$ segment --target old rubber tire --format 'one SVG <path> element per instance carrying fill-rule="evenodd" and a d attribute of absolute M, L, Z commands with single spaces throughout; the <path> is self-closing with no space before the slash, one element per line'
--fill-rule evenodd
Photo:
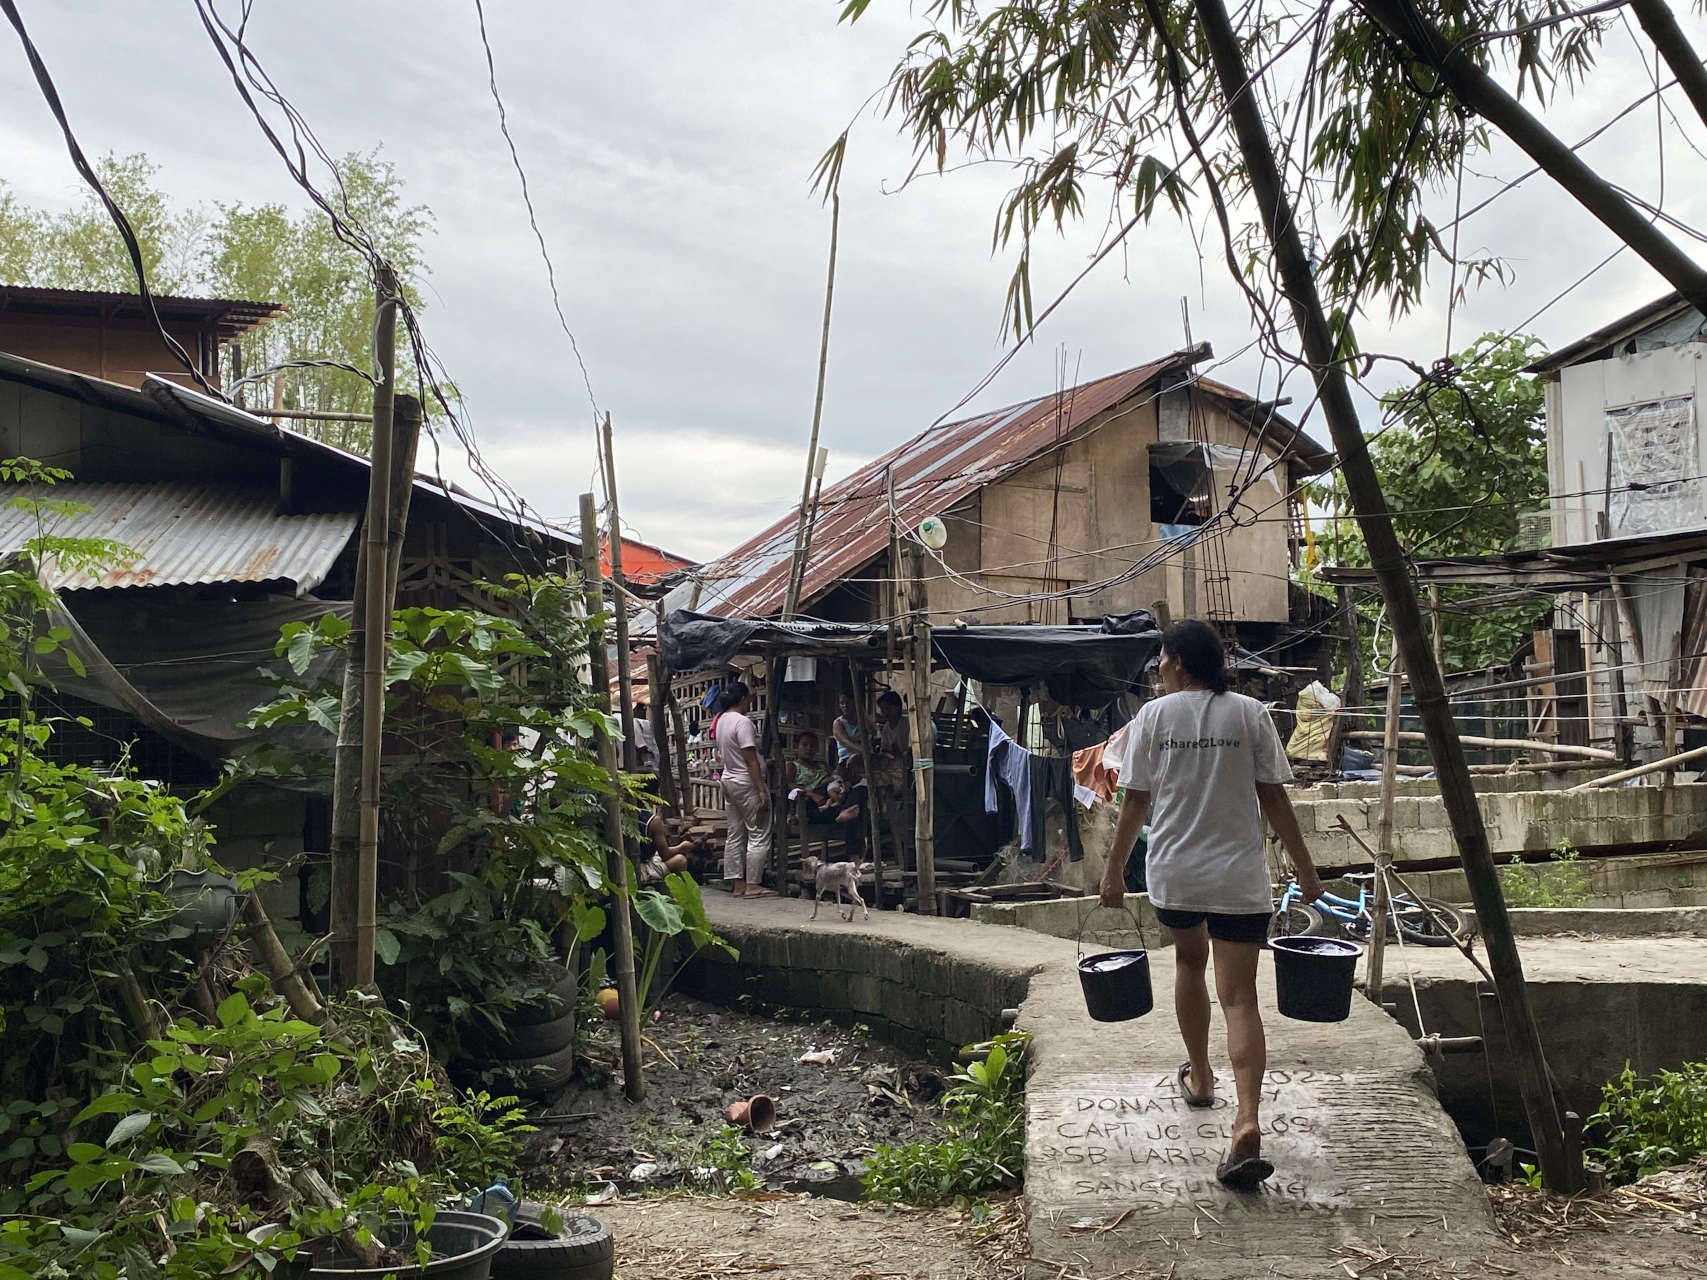
<path fill-rule="evenodd" d="M 1466 914 L 1456 907 L 1427 897 L 1419 899 L 1434 915 L 1402 900 L 1398 900 L 1398 927 L 1406 942 L 1423 946 L 1444 947 L 1453 945 L 1455 940 L 1466 941 L 1472 936 L 1472 927 Z M 1441 932 L 1442 923 L 1448 932 Z"/>
<path fill-rule="evenodd" d="M 548 994 L 536 1003 L 506 1011 L 502 1016 L 506 1026 L 513 1028 L 554 1022 L 573 1012 L 578 998 L 578 981 L 575 974 L 563 966 L 548 962 L 539 976 L 539 985 L 547 989 Z"/>
<path fill-rule="evenodd" d="M 532 1058 L 509 1059 L 491 1064 L 493 1069 L 509 1076 L 515 1092 L 522 1097 L 539 1098 L 565 1085 L 572 1079 L 574 1060 L 574 1048 L 572 1043 L 561 1050 Z"/>
<path fill-rule="evenodd" d="M 576 1019 L 567 1015 L 552 1021 L 535 1024 L 509 1024 L 502 1036 L 495 1033 L 485 1038 L 482 1047 L 483 1056 L 501 1064 L 516 1060 L 537 1058 L 559 1052 L 572 1044 L 575 1036 Z"/>
<path fill-rule="evenodd" d="M 563 1213 L 563 1232 L 552 1237 L 540 1226 L 544 1207 L 527 1201 L 519 1207 L 515 1232 L 493 1259 L 490 1280 L 610 1280 L 614 1271 L 614 1240 L 609 1226 L 585 1213 Z"/>

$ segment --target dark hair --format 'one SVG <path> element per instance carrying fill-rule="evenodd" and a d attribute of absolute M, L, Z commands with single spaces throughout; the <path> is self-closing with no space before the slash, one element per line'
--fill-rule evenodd
<path fill-rule="evenodd" d="M 730 683 L 723 688 L 719 695 L 718 706 L 720 711 L 725 712 L 730 711 L 748 698 L 751 692 L 745 683 L 738 680 Z"/>
<path fill-rule="evenodd" d="M 902 705 L 902 697 L 892 689 L 885 689 L 878 696 L 877 701 L 878 705 L 898 707 Z"/>
<path fill-rule="evenodd" d="M 1205 685 L 1215 694 L 1225 693 L 1228 689 L 1224 650 L 1220 636 L 1208 623 L 1193 618 L 1172 624 L 1163 632 L 1161 643 L 1162 650 L 1174 656 L 1192 679 Z"/>

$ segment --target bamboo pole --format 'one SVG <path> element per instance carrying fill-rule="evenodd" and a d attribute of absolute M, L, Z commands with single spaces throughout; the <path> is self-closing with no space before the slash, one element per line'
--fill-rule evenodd
<path fill-rule="evenodd" d="M 635 730 L 632 688 L 632 658 L 629 641 L 626 583 L 622 567 L 621 531 L 616 468 L 610 413 L 606 412 L 602 427 L 606 490 L 609 506 L 609 544 L 610 576 L 614 589 L 612 600 L 617 651 L 619 696 L 619 715 L 623 737 L 621 760 L 624 769 L 632 773 L 639 768 Z"/>
<path fill-rule="evenodd" d="M 815 475 L 821 485 L 822 473 L 818 445 L 823 407 L 839 234 L 839 192 L 831 190 L 832 223 L 814 409 L 808 449 L 800 510 L 798 514 L 783 615 L 784 621 L 791 620 L 797 613 L 803 588 L 810 531 L 809 505 L 812 501 Z"/>
<path fill-rule="evenodd" d="M 1398 766 L 1400 718 L 1404 685 L 1400 677 L 1403 660 L 1395 640 L 1388 679 L 1382 774 L 1380 784 L 1379 819 L 1374 888 L 1375 899 L 1368 956 L 1367 981 L 1368 998 L 1379 1008 L 1382 1002 L 1386 932 L 1389 912 L 1389 892 L 1384 872 L 1392 863 L 1393 818 Z"/>
<path fill-rule="evenodd" d="M 1272 248 L 1281 288 L 1288 301 L 1340 460 L 1343 476 L 1412 679 L 1413 701 L 1439 775 L 1442 797 L 1485 937 L 1525 1111 L 1546 1185 L 1569 1195 L 1583 1186 L 1581 1161 L 1572 1161 L 1481 812 L 1416 597 L 1346 377 L 1343 342 L 1324 311 L 1298 225 L 1252 84 L 1242 45 L 1222 0 L 1196 0 L 1196 11 L 1258 212 Z M 1707 275 L 1673 249 L 1667 264 L 1680 276 L 1672 282 L 1707 309 Z M 1409 0 L 1368 0 L 1377 17 L 1402 6 L 1408 22 L 1423 24 Z M 1184 73 L 1177 51 L 1168 43 L 1169 73 L 1183 104 Z M 1159 0 L 1144 0 L 1154 31 L 1171 30 Z M 1652 238 L 1652 229 L 1638 218 L 1639 232 Z M 1501 89 L 1506 104 L 1523 112 Z M 1463 53 L 1445 60 L 1465 64 Z"/>
<path fill-rule="evenodd" d="M 1602 749 L 1528 739 L 1496 738 L 1458 734 L 1456 739 L 1464 746 L 1486 749 L 1537 751 L 1593 761 L 1616 762 L 1618 758 L 1615 752 Z M 1346 733 L 1346 737 L 1359 740 L 1384 740 L 1384 731 L 1361 730 Z M 1399 736 L 1402 742 L 1428 742 L 1428 734 L 1417 731 L 1402 731 Z"/>
<path fill-rule="evenodd" d="M 376 412 L 370 471 L 370 484 L 364 549 L 369 566 L 362 606 L 364 635 L 362 676 L 359 861 L 354 986 L 365 991 L 374 986 L 380 804 L 380 770 L 385 703 L 385 676 L 390 616 L 385 591 L 389 542 L 390 486 L 394 439 L 392 408 L 391 404 L 382 422 Z"/>
<path fill-rule="evenodd" d="M 904 545 L 911 638 L 908 658 L 911 698 L 910 734 L 914 788 L 914 837 L 918 884 L 918 907 L 920 914 L 939 915 L 934 870 L 934 772 L 930 693 L 932 657 L 931 630 L 926 609 L 923 548 L 911 538 Z"/>
<path fill-rule="evenodd" d="M 1614 785 L 1653 773 L 1668 770 L 1675 770 L 1678 766 L 1707 756 L 1707 745 L 1672 755 L 1638 766 L 1595 778 L 1567 789 L 1567 793 L 1579 792 Z"/>
<path fill-rule="evenodd" d="M 644 1099 L 645 1087 L 642 1074 L 640 1028 L 627 860 L 623 846 L 621 772 L 614 740 L 601 726 L 595 734 L 600 761 L 611 783 L 604 797 L 606 843 L 609 847 L 608 874 L 612 889 L 615 975 L 621 1013 L 620 1024 L 625 1096 L 634 1103 Z M 593 494 L 580 495 L 580 523 L 584 603 L 589 617 L 596 617 L 604 612 L 597 515 Z M 590 629 L 588 647 L 592 696 L 597 710 L 609 711 L 609 677 L 604 628 Z"/>
<path fill-rule="evenodd" d="M 358 920 L 361 885 L 360 862 L 360 802 L 362 767 L 363 681 L 367 635 L 363 602 L 367 596 L 369 579 L 368 540 L 364 539 L 358 553 L 354 578 L 353 611 L 342 680 L 339 728 L 335 745 L 331 829 L 329 852 L 332 884 L 330 906 L 332 940 L 329 957 L 333 987 L 341 990 L 355 985 Z M 377 377 L 372 418 L 376 438 L 383 433 L 388 439 L 394 410 L 396 306 L 395 295 L 380 285 L 376 295 L 375 344 Z M 275 379 L 275 400 L 282 385 Z"/>

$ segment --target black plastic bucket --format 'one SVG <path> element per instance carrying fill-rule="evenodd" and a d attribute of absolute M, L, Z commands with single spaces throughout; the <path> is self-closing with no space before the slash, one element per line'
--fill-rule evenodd
<path fill-rule="evenodd" d="M 378 1280 L 382 1277 L 430 1277 L 434 1280 L 488 1280 L 495 1256 L 504 1247 L 508 1229 L 503 1221 L 483 1214 L 454 1210 L 439 1210 L 425 1234 L 435 1256 L 422 1268 L 394 1265 L 366 1269 L 350 1259 L 317 1255 L 307 1274 L 310 1280 L 333 1275 L 343 1280 Z M 386 1244 L 405 1245 L 414 1242 L 413 1223 L 403 1214 L 393 1213 L 385 1233 Z"/>
<path fill-rule="evenodd" d="M 1284 936 L 1271 939 L 1269 944 L 1274 954 L 1278 1009 L 1283 1016 L 1297 1020 L 1320 1023 L 1345 1021 L 1349 1017 L 1356 969 L 1364 948 L 1360 945 L 1343 939 L 1309 936 Z"/>
<path fill-rule="evenodd" d="M 1153 1007 L 1153 996 L 1147 951 L 1141 944 L 1139 949 L 1110 951 L 1078 956 L 1077 966 L 1087 1010 L 1091 1019 L 1100 1022 L 1117 1022 L 1135 1019 L 1149 1013 Z M 1141 924 L 1129 910 L 1121 908 L 1132 919 L 1143 943 Z M 1082 920 L 1079 936 L 1081 947 L 1085 925 Z"/>

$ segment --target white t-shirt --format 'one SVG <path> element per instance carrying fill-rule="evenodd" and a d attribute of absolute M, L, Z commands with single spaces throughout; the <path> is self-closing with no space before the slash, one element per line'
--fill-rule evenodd
<path fill-rule="evenodd" d="M 1123 788 L 1149 792 L 1153 799 L 1146 871 L 1150 895 L 1155 906 L 1173 910 L 1235 914 L 1269 913 L 1273 905 L 1264 853 L 1264 828 L 1254 785 L 1290 781 L 1292 774 L 1273 723 L 1260 701 L 1239 694 L 1189 690 L 1161 697 L 1146 705 L 1134 720 L 1118 782 Z"/>
<path fill-rule="evenodd" d="M 733 711 L 725 711 L 720 716 L 717 723 L 715 738 L 719 751 L 723 778 L 734 782 L 753 782 L 743 752 L 744 748 L 757 748 L 757 737 L 753 723 L 746 715 Z"/>

